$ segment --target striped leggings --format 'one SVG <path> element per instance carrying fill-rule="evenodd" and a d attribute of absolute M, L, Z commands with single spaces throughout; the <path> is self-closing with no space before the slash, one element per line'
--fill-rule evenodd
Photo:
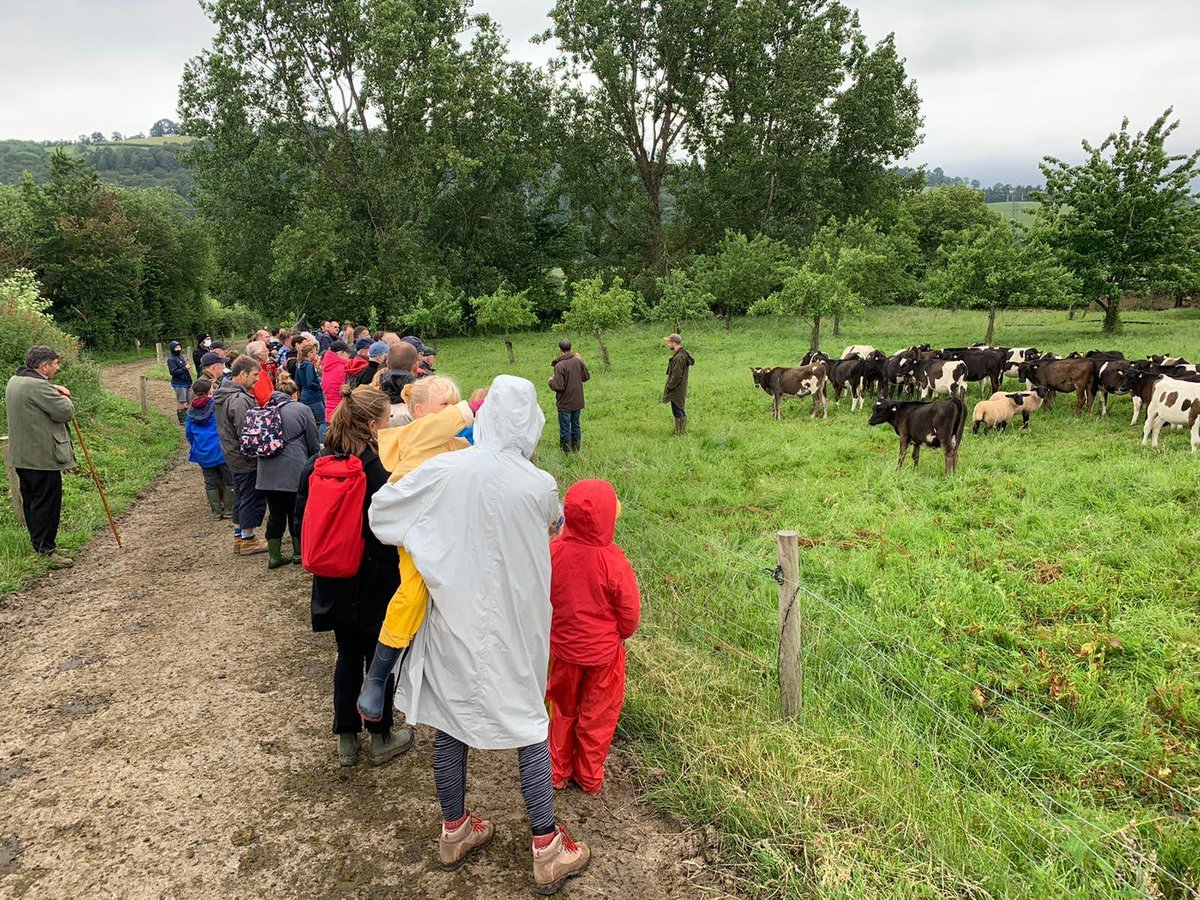
<path fill-rule="evenodd" d="M 553 833 L 556 823 L 549 751 L 547 741 L 519 748 L 518 753 L 520 782 L 533 836 L 539 836 Z M 434 779 L 444 819 L 455 822 L 465 814 L 465 805 L 468 745 L 443 732 L 435 730 L 433 748 Z"/>

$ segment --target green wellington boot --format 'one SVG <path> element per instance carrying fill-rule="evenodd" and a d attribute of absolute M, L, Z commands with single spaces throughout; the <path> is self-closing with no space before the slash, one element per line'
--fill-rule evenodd
<path fill-rule="evenodd" d="M 236 497 L 233 488 L 225 487 L 224 491 L 222 511 L 222 517 L 231 520 L 233 515 Z"/>
<path fill-rule="evenodd" d="M 212 521 L 218 521 L 222 518 L 223 513 L 220 495 L 220 491 L 216 489 L 206 491 L 206 495 L 210 506 L 211 514 Z"/>
<path fill-rule="evenodd" d="M 291 539 L 291 547 L 292 551 L 291 560 L 292 564 L 297 565 L 302 565 L 302 556 L 300 540 L 293 536 Z"/>
<path fill-rule="evenodd" d="M 281 567 L 290 563 L 290 558 L 285 558 L 282 554 L 282 539 L 268 539 L 267 542 L 269 555 L 268 564 L 268 569 L 271 570 Z"/>

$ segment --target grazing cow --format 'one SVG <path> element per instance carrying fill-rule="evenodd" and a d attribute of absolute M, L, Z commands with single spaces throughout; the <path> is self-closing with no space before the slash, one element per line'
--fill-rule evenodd
<path fill-rule="evenodd" d="M 1029 429 L 1029 415 L 1041 408 L 1045 395 L 1045 389 L 1037 388 L 1031 391 L 1019 392 L 1009 392 L 997 391 L 987 400 L 982 400 L 974 406 L 972 434 L 977 433 L 981 423 L 991 428 L 1003 431 L 1015 415 L 1020 412 L 1023 420 L 1022 429 Z"/>
<path fill-rule="evenodd" d="M 1003 375 L 1009 378 L 1016 378 L 1018 368 L 1020 364 L 1038 359 L 1040 354 L 1036 347 L 1025 347 L 1023 348 L 1010 348 L 1006 350 L 1005 363 Z"/>
<path fill-rule="evenodd" d="M 1195 452 L 1200 446 L 1200 434 L 1197 430 L 1196 410 L 1200 405 L 1200 383 L 1174 379 L 1164 376 L 1155 383 L 1148 408 L 1146 423 L 1144 427 L 1142 445 L 1151 440 L 1153 448 L 1158 448 L 1159 433 L 1164 424 L 1191 427 L 1190 451 Z"/>
<path fill-rule="evenodd" d="M 818 404 L 823 408 L 823 418 L 827 418 L 827 408 L 826 385 L 828 373 L 827 364 L 823 362 L 797 367 L 785 367 L 751 368 L 755 384 L 772 396 L 774 419 L 780 420 L 781 399 L 784 395 L 799 398 L 812 395 L 813 399 L 812 417 L 816 416 Z"/>
<path fill-rule="evenodd" d="M 912 457 L 914 467 L 919 463 L 919 451 L 922 446 L 941 447 L 944 453 L 946 474 L 953 473 L 956 467 L 967 414 L 964 402 L 958 397 L 926 403 L 915 401 L 895 401 L 880 397 L 876 402 L 868 424 L 872 426 L 885 423 L 891 424 L 900 439 L 898 469 L 902 468 L 907 449 L 911 443 L 913 448 Z"/>
<path fill-rule="evenodd" d="M 1120 361 L 1125 359 L 1124 354 L 1118 350 L 1096 350 L 1094 349 L 1082 354 L 1077 351 L 1068 354 L 1068 359 L 1078 359 L 1082 358 L 1095 360 L 1098 365 L 1105 361 Z"/>
<path fill-rule="evenodd" d="M 849 392 L 851 399 L 851 412 L 861 408 L 865 401 L 866 363 L 862 358 L 856 356 L 851 358 L 845 358 L 828 362 L 828 379 L 834 390 L 835 405 L 840 405 L 840 399 L 844 390 Z"/>
<path fill-rule="evenodd" d="M 981 397 L 984 392 L 984 379 L 989 380 L 991 392 L 997 391 L 1003 378 L 1007 355 L 1007 351 L 1003 349 L 977 348 L 951 348 L 939 351 L 934 358 L 948 360 L 958 360 L 964 362 L 967 367 L 966 381 L 979 383 Z"/>
<path fill-rule="evenodd" d="M 947 394 L 951 396 L 965 397 L 966 387 L 967 364 L 960 360 L 950 360 L 931 359 L 918 361 L 914 366 L 913 379 L 916 386 L 921 392 L 921 400 L 931 395 Z"/>
<path fill-rule="evenodd" d="M 876 352 L 876 348 L 870 345 L 851 345 L 845 348 L 841 357 L 843 359 L 848 359 L 856 355 L 865 359 L 872 353 Z"/>
<path fill-rule="evenodd" d="M 1101 416 L 1107 417 L 1107 401 L 1110 393 L 1124 393 L 1127 389 L 1123 388 L 1125 372 L 1133 367 L 1133 363 L 1125 360 L 1109 360 L 1101 363 L 1097 376 L 1097 380 L 1102 409 Z"/>
<path fill-rule="evenodd" d="M 1090 413 L 1094 402 L 1097 365 L 1094 360 L 1084 358 L 1078 359 L 1049 360 L 1043 357 L 1036 361 L 1022 364 L 1018 373 L 1018 377 L 1035 387 L 1043 387 L 1053 392 L 1068 393 L 1074 391 L 1077 397 L 1076 416 L 1086 407 Z M 1052 394 L 1047 394 L 1047 405 L 1053 409 Z"/>

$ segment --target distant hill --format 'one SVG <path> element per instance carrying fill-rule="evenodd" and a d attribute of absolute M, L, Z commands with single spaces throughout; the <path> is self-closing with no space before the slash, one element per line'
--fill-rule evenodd
<path fill-rule="evenodd" d="M 185 135 L 130 139 L 113 142 L 75 143 L 40 142 L 13 140 L 0 141 L 0 183 L 19 184 L 27 170 L 39 184 L 49 178 L 49 155 L 57 146 L 64 146 L 70 151 L 81 156 L 96 169 L 101 180 L 129 188 L 168 188 L 187 200 L 194 183 L 190 172 L 180 161 L 180 151 L 195 142 Z"/>
<path fill-rule="evenodd" d="M 990 202 L 986 205 L 992 210 L 1004 218 L 1022 225 L 1028 226 L 1032 225 L 1040 204 L 1038 201 L 1015 201 L 1008 201 Z"/>
<path fill-rule="evenodd" d="M 931 170 L 925 169 L 922 173 L 926 188 L 955 184 L 964 185 L 983 192 L 985 200 L 989 205 L 1003 201 L 1028 202 L 1030 193 L 1039 187 L 1038 185 L 1016 185 L 998 182 L 990 186 L 983 185 L 978 179 L 969 179 L 959 176 L 950 176 L 945 174 L 941 167 L 936 167 Z M 895 170 L 901 175 L 910 176 L 916 174 L 918 170 L 908 167 L 899 167 Z"/>

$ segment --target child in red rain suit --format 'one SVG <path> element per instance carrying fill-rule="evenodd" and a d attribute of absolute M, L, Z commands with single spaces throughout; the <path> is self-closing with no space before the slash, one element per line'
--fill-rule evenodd
<path fill-rule="evenodd" d="M 554 788 L 563 789 L 571 778 L 588 794 L 597 794 L 602 787 L 605 763 L 623 703 L 625 682 L 625 640 L 636 631 L 640 615 L 640 596 L 636 577 L 623 551 L 612 542 L 620 505 L 612 485 L 602 480 L 582 480 L 571 486 L 564 501 L 565 527 L 551 545 L 552 576 L 550 597 L 553 610 L 550 637 L 550 668 L 546 697 L 551 706 L 549 741 Z"/>

